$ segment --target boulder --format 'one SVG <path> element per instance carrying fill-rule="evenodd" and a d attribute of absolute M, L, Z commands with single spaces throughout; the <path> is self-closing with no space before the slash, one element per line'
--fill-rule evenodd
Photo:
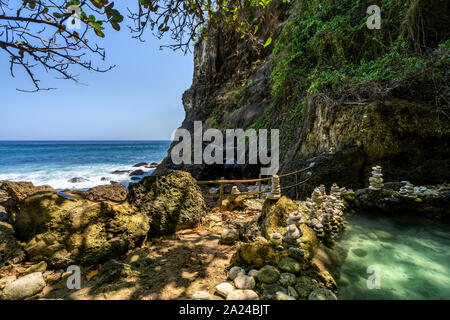
<path fill-rule="evenodd" d="M 113 185 L 103 185 L 99 186 L 89 189 L 88 194 L 87 192 L 86 198 L 92 201 L 107 201 L 122 202 L 126 200 L 128 193 L 126 187 L 120 184 Z"/>
<path fill-rule="evenodd" d="M 149 217 L 150 223 L 150 236 L 158 236 L 172 234 L 178 230 L 186 228 L 192 228 L 197 226 L 206 213 L 206 205 L 199 187 L 196 182 L 189 173 L 180 171 L 173 171 L 164 176 L 151 176 L 143 178 L 139 183 L 130 185 L 129 190 L 129 201 L 138 208 L 139 212 L 145 213 Z"/>
<path fill-rule="evenodd" d="M 43 276 L 41 272 L 37 272 L 25 276 L 8 284 L 3 290 L 1 294 L 3 299 L 8 300 L 21 300 L 32 296 L 42 291 L 46 284 L 44 280 Z"/>
<path fill-rule="evenodd" d="M 148 218 L 146 214 L 140 212 L 133 206 L 127 203 L 117 204 L 106 202 L 95 202 L 84 199 L 79 199 L 75 201 L 64 199 L 53 193 L 45 193 L 31 196 L 21 203 L 21 210 L 17 213 L 14 227 L 20 240 L 26 243 L 25 249 L 30 256 L 32 261 L 45 261 L 52 267 L 64 267 L 73 264 L 89 265 L 102 262 L 119 256 L 138 245 L 144 240 L 149 229 Z"/>
<path fill-rule="evenodd" d="M 0 222 L 0 268 L 4 266 L 4 265 L 15 264 L 22 262 L 25 258 L 25 253 L 17 239 L 15 237 L 15 233 L 13 227 L 9 224 L 4 222 Z"/>
<path fill-rule="evenodd" d="M 236 252 L 231 259 L 231 265 L 240 265 L 247 266 L 251 268 L 260 268 L 265 265 L 269 264 L 273 265 L 277 265 L 282 257 L 288 253 L 284 251 L 279 251 L 271 244 L 267 242 L 257 241 L 259 242 L 248 243 L 244 243 Z"/>
<path fill-rule="evenodd" d="M 135 167 L 143 167 L 147 166 L 147 163 L 145 162 L 142 162 L 138 163 L 132 166 Z"/>
<path fill-rule="evenodd" d="M 284 196 L 277 200 L 270 199 L 266 199 L 263 205 L 261 216 L 258 220 L 258 224 L 261 231 L 262 236 L 266 238 L 266 239 L 270 239 L 271 234 L 277 232 L 283 234 L 285 233 L 286 223 L 290 213 L 298 210 L 298 206 L 290 199 Z"/>
<path fill-rule="evenodd" d="M 158 165 L 158 163 L 154 162 L 151 163 L 147 166 L 145 167 L 148 168 L 152 168 L 152 169 L 157 167 Z"/>
<path fill-rule="evenodd" d="M 145 174 L 145 171 L 144 171 L 140 169 L 136 170 L 135 170 L 130 173 L 129 176 L 137 176 Z"/>
<path fill-rule="evenodd" d="M 259 270 L 257 277 L 259 281 L 269 284 L 274 283 L 279 280 L 280 276 L 280 273 L 278 269 L 270 265 L 265 266 Z"/>
<path fill-rule="evenodd" d="M 221 233 L 221 237 L 220 242 L 222 244 L 228 244 L 230 245 L 235 243 L 235 242 L 238 238 L 238 233 L 236 230 L 232 229 L 223 229 Z"/>
<path fill-rule="evenodd" d="M 129 173 L 133 171 L 134 170 L 116 170 L 110 173 L 116 175 L 121 175 Z"/>
<path fill-rule="evenodd" d="M 441 218 L 446 220 L 450 219 L 450 187 L 447 186 L 436 190 L 434 194 L 414 197 L 410 198 L 400 196 L 399 193 L 391 189 L 385 188 L 381 190 L 372 190 L 368 188 L 356 190 L 355 197 L 354 209 L 358 211 L 367 212 L 374 212 L 378 214 L 385 214 L 390 216 L 404 214 L 411 216 L 416 216 L 428 218 Z"/>
<path fill-rule="evenodd" d="M 72 183 L 77 183 L 90 181 L 88 179 L 80 177 L 75 177 L 68 180 L 68 182 Z"/>
<path fill-rule="evenodd" d="M 235 290 L 229 294 L 226 299 L 227 300 L 259 300 L 258 294 L 255 291 L 251 290 Z"/>
<path fill-rule="evenodd" d="M 4 206 L 10 213 L 16 211 L 20 202 L 33 194 L 40 192 L 58 192 L 51 187 L 47 185 L 38 186 L 34 186 L 31 182 L 20 182 L 0 181 L 0 204 Z"/>

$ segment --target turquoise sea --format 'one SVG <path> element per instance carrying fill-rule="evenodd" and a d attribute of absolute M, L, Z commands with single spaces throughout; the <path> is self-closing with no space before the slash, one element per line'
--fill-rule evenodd
<path fill-rule="evenodd" d="M 140 162 L 161 162 L 166 155 L 171 141 L 0 141 L 0 180 L 21 181 L 30 181 L 37 185 L 47 184 L 57 189 L 84 189 L 103 184 L 109 184 L 111 179 L 127 186 L 131 179 L 128 173 L 118 175 L 110 173 L 116 170 L 134 170 L 133 165 Z M 87 180 L 79 183 L 72 183 L 68 181 L 76 176 Z M 154 169 L 140 168 L 146 172 L 141 176 L 150 175 Z M 102 177 L 107 179 L 102 181 Z"/>

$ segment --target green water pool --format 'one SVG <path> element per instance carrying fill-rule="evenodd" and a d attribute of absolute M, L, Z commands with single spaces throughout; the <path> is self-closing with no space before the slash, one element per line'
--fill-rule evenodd
<path fill-rule="evenodd" d="M 401 218 L 389 219 L 358 214 L 347 217 L 349 226 L 335 246 L 341 262 L 338 274 L 336 276 L 340 299 L 450 299 L 450 226 L 427 220 L 420 220 L 409 218 Z M 374 270 L 378 270 L 379 288 L 377 289 Z M 367 288 L 369 279 L 369 285 L 372 289 Z M 370 265 L 372 269 L 368 271 Z"/>

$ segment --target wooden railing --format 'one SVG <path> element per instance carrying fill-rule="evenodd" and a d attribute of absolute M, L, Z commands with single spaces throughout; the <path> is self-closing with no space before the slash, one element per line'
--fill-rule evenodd
<path fill-rule="evenodd" d="M 261 173 L 257 179 L 230 180 L 225 180 L 223 176 L 219 180 L 203 181 L 197 181 L 198 185 L 219 184 L 220 192 L 219 194 L 203 194 L 203 197 L 208 198 L 219 198 L 219 205 L 220 211 L 222 208 L 222 203 L 224 198 L 233 194 L 224 194 L 224 188 L 225 184 L 234 184 L 238 183 L 242 184 L 253 183 L 258 183 L 258 192 L 244 192 L 239 194 L 244 195 L 258 195 L 259 198 L 261 198 L 263 193 L 268 191 L 262 192 L 262 182 L 271 181 L 273 177 L 262 178 Z M 299 182 L 299 174 L 303 172 L 310 171 L 311 173 L 311 168 L 309 167 L 285 174 L 277 175 L 281 178 L 279 179 L 290 176 L 295 175 L 295 184 L 290 185 L 281 187 L 281 191 L 295 187 L 296 199 L 298 199 L 299 190 L 298 187 L 310 179 L 310 177 L 304 180 Z"/>

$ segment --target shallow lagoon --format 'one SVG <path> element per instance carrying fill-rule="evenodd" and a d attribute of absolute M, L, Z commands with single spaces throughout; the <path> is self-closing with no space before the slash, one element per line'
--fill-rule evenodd
<path fill-rule="evenodd" d="M 389 219 L 364 215 L 360 214 L 346 217 L 350 224 L 335 247 L 341 260 L 340 271 L 336 278 L 340 299 L 450 299 L 450 226 L 427 220 L 421 220 L 410 218 L 401 218 Z M 367 273 L 367 268 L 372 265 L 379 267 L 381 278 L 380 289 L 368 289 L 367 280 L 373 273 Z"/>

